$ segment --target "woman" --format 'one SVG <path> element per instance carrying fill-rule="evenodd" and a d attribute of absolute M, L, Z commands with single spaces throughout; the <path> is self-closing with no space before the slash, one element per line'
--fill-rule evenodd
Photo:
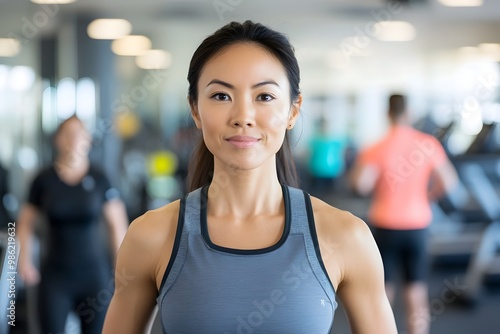
<path fill-rule="evenodd" d="M 112 189 L 104 174 L 89 163 L 88 153 L 91 146 L 90 137 L 83 124 L 77 117 L 71 117 L 61 124 L 55 135 L 55 143 L 57 154 L 54 164 L 39 173 L 31 185 L 28 201 L 21 211 L 19 218 L 18 236 L 21 248 L 19 263 L 19 272 L 26 285 L 33 285 L 39 282 L 38 305 L 39 317 L 42 333 L 64 333 L 67 316 L 72 309 L 80 317 L 82 333 L 101 333 L 106 310 L 113 287 L 108 252 L 101 236 L 100 215 L 103 214 L 108 226 L 113 249 L 117 250 L 125 234 L 127 227 L 127 219 L 123 203 L 118 199 L 116 189 Z M 48 223 L 48 250 L 42 264 L 40 273 L 33 264 L 31 248 L 35 220 L 41 213 L 46 216 Z"/>
<path fill-rule="evenodd" d="M 145 214 L 132 223 L 118 255 L 117 270 L 125 272 L 130 278 L 124 285 L 116 280 L 117 287 L 106 317 L 104 333 L 142 333 L 157 301 L 164 333 L 330 333 L 337 295 L 347 311 L 354 333 L 396 333 L 395 323 L 384 290 L 382 265 L 378 251 L 367 226 L 360 220 L 292 187 L 297 181 L 286 132 L 294 127 L 303 100 L 299 90 L 299 69 L 292 47 L 283 35 L 261 25 L 248 21 L 242 24 L 234 22 L 223 27 L 203 41 L 193 56 L 188 73 L 190 106 L 193 119 L 202 133 L 202 140 L 193 157 L 190 174 L 190 193 L 186 198 Z"/>
<path fill-rule="evenodd" d="M 431 320 L 427 273 L 429 261 L 428 240 L 428 229 L 432 219 L 432 214 L 430 202 L 453 190 L 458 180 L 456 172 L 439 141 L 432 136 L 413 129 L 410 125 L 405 95 L 394 94 L 389 97 L 388 106 L 388 116 L 390 123 L 390 128 L 387 134 L 377 142 L 362 150 L 350 174 L 352 186 L 360 195 L 367 195 L 373 192 L 373 199 L 370 209 L 369 218 L 374 236 L 382 256 L 384 266 L 386 291 L 390 303 L 394 304 L 396 297 L 396 286 L 398 274 L 402 274 L 403 282 L 403 293 L 406 312 L 406 325 L 410 334 L 429 334 Z"/>

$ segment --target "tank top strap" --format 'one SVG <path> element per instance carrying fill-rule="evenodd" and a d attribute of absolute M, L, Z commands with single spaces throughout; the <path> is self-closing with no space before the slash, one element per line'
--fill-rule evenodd
<path fill-rule="evenodd" d="M 206 196 L 207 192 L 207 187 L 199 188 L 189 193 L 184 197 L 180 201 L 178 224 L 174 243 L 171 256 L 160 285 L 159 294 L 158 298 L 162 298 L 166 293 L 178 276 L 186 259 L 188 246 L 188 237 L 190 233 L 200 233 L 201 196 Z"/>
<path fill-rule="evenodd" d="M 303 235 L 307 256 L 310 264 L 319 281 L 331 299 L 333 301 L 335 292 L 332 285 L 323 262 L 320 250 L 314 217 L 310 196 L 307 192 L 292 187 L 288 187 L 291 212 L 290 211 L 291 221 L 291 226 L 290 235 Z"/>
<path fill-rule="evenodd" d="M 192 233 L 200 234 L 200 226 L 201 214 L 203 211 L 201 206 L 207 204 L 206 195 L 207 197 L 208 186 L 204 186 L 206 187 L 199 188 L 187 194 L 184 199 L 185 202 L 184 207 L 184 230 L 183 234 L 187 234 Z M 202 200 L 202 196 L 204 196 L 206 200 Z"/>
<path fill-rule="evenodd" d="M 306 201 L 308 196 L 309 195 L 302 190 L 288 186 L 287 185 L 287 190 L 284 195 L 288 194 L 288 198 L 290 210 L 289 215 L 290 215 L 291 225 L 290 234 L 300 234 L 309 235 L 308 212 L 307 213 Z"/>

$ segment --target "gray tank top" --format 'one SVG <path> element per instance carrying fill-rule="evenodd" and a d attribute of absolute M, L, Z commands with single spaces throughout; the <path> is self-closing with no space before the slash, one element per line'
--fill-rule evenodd
<path fill-rule="evenodd" d="M 330 333 L 337 304 L 333 287 L 327 275 L 320 255 L 309 194 L 297 189 L 283 185 L 285 209 L 285 227 L 282 237 L 275 245 L 263 249 L 245 250 L 222 247 L 211 242 L 208 232 L 206 215 L 208 187 L 201 188 L 190 193 L 181 201 L 178 225 L 171 258 L 167 266 L 157 299 L 163 331 L 170 334 L 253 334 L 261 333 L 272 334 L 326 334 Z"/>

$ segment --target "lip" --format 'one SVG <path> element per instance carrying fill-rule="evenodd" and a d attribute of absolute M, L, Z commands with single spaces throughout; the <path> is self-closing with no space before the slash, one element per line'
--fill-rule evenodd
<path fill-rule="evenodd" d="M 259 140 L 260 139 L 250 136 L 246 136 L 236 135 L 238 136 L 233 136 L 226 139 L 227 142 L 236 147 L 241 148 L 246 148 L 254 146 Z"/>

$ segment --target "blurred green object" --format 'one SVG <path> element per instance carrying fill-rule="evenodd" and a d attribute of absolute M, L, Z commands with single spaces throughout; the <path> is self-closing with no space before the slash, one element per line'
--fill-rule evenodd
<path fill-rule="evenodd" d="M 179 183 L 175 177 L 171 176 L 159 176 L 155 177 L 151 177 L 148 181 L 147 186 L 147 191 L 149 196 L 154 199 L 164 199 L 169 200 L 179 197 L 180 191 Z"/>

